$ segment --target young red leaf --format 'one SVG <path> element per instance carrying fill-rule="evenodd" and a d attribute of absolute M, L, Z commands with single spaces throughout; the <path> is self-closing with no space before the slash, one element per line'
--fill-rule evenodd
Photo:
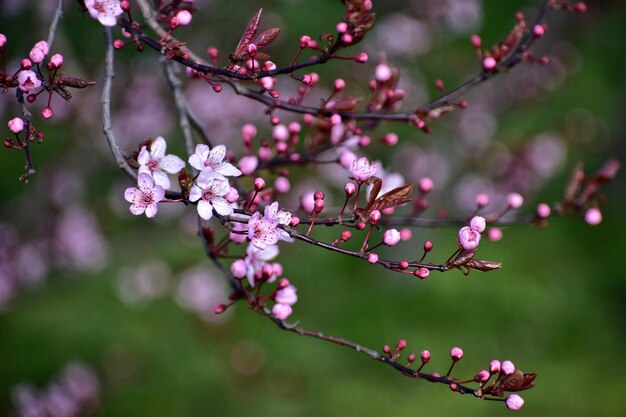
<path fill-rule="evenodd" d="M 259 25 L 262 12 L 262 7 L 249 21 L 232 56 L 235 59 L 240 59 L 247 54 L 247 47 L 252 41 L 255 37 L 257 33 Z"/>

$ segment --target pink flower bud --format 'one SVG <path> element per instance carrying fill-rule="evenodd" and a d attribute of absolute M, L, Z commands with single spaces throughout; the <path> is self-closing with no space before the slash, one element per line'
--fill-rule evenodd
<path fill-rule="evenodd" d="M 386 64 L 379 64 L 375 69 L 375 77 L 377 81 L 381 82 L 385 82 L 391 79 L 393 74 L 392 69 Z"/>
<path fill-rule="evenodd" d="M 20 133 L 23 129 L 24 127 L 24 123 L 22 119 L 18 117 L 15 117 L 8 122 L 8 126 L 11 132 L 15 133 L 16 134 Z"/>
<path fill-rule="evenodd" d="M 28 70 L 28 69 L 32 68 L 33 64 L 31 60 L 26 58 L 21 60 L 20 68 L 24 70 Z"/>
<path fill-rule="evenodd" d="M 238 259 L 231 264 L 231 272 L 234 277 L 238 279 L 240 279 L 244 278 L 247 274 L 247 267 L 243 259 Z"/>
<path fill-rule="evenodd" d="M 255 156 L 244 156 L 239 162 L 239 168 L 242 172 L 243 175 L 249 175 L 255 171 L 258 165 L 258 158 Z"/>
<path fill-rule="evenodd" d="M 225 312 L 227 307 L 223 304 L 217 304 L 214 308 L 213 310 L 214 314 L 221 314 Z"/>
<path fill-rule="evenodd" d="M 113 43 L 114 48 L 117 49 L 121 49 L 125 46 L 125 42 L 123 40 L 119 39 L 115 39 Z"/>
<path fill-rule="evenodd" d="M 260 160 L 265 161 L 269 160 L 271 158 L 272 152 L 270 148 L 266 146 L 260 146 L 257 153 Z M 287 148 L 277 146 L 277 151 L 280 152 L 285 150 Z M 284 143 L 279 141 L 278 145 L 284 145 Z"/>
<path fill-rule="evenodd" d="M 4 48 L 7 42 L 7 38 L 4 34 L 0 33 L 0 48 Z"/>
<path fill-rule="evenodd" d="M 349 182 L 345 185 L 344 189 L 346 196 L 350 197 L 351 196 L 356 192 L 356 187 L 353 183 Z"/>
<path fill-rule="evenodd" d="M 229 203 L 233 203 L 237 202 L 239 198 L 239 194 L 236 188 L 235 187 L 231 187 L 229 192 L 226 194 L 225 198 Z"/>
<path fill-rule="evenodd" d="M 516 394 L 511 394 L 506 398 L 505 403 L 507 408 L 513 411 L 517 411 L 518 410 L 524 405 L 524 401 L 522 397 Z"/>
<path fill-rule="evenodd" d="M 602 214 L 600 210 L 596 208 L 589 208 L 585 213 L 584 217 L 586 222 L 590 225 L 598 225 L 602 220 Z"/>
<path fill-rule="evenodd" d="M 318 199 L 320 200 L 315 200 L 313 206 L 314 204 L 314 212 L 318 214 L 322 212 L 325 207 L 325 203 L 324 200 Z"/>
<path fill-rule="evenodd" d="M 274 185 L 275 190 L 280 193 L 287 193 L 290 189 L 290 183 L 288 178 L 281 176 L 276 179 Z"/>
<path fill-rule="evenodd" d="M 257 133 L 257 131 L 256 127 L 252 124 L 244 124 L 242 128 L 242 133 L 244 140 L 244 141 L 248 141 L 252 139 Z"/>
<path fill-rule="evenodd" d="M 487 206 L 488 205 L 490 200 L 488 195 L 487 194 L 481 193 L 476 198 L 476 203 L 479 208 L 483 208 Z"/>
<path fill-rule="evenodd" d="M 187 25 L 191 22 L 192 18 L 192 14 L 187 10 L 181 10 L 175 15 L 178 19 L 180 25 L 186 26 Z"/>
<path fill-rule="evenodd" d="M 256 191 L 260 191 L 264 189 L 266 184 L 264 179 L 259 177 L 254 180 L 254 186 Z"/>
<path fill-rule="evenodd" d="M 501 368 L 501 364 L 500 361 L 496 360 L 492 360 L 490 363 L 489 369 L 491 373 L 496 373 L 500 372 Z"/>
<path fill-rule="evenodd" d="M 474 250 L 478 247 L 480 240 L 481 236 L 479 232 L 473 230 L 468 226 L 464 226 L 466 227 L 461 228 L 459 232 L 458 238 L 461 245 L 465 250 Z"/>
<path fill-rule="evenodd" d="M 34 63 L 40 63 L 45 59 L 45 55 L 43 52 L 40 48 L 32 48 L 29 54 L 29 56 L 30 60 Z"/>
<path fill-rule="evenodd" d="M 510 361 L 506 360 L 502 362 L 501 367 L 501 372 L 506 375 L 509 375 L 515 372 L 516 368 L 514 364 Z"/>
<path fill-rule="evenodd" d="M 338 114 L 333 114 L 330 118 L 330 122 L 332 126 L 340 124 L 342 120 L 340 115 Z"/>
<path fill-rule="evenodd" d="M 377 254 L 373 253 L 370 253 L 368 256 L 368 262 L 371 264 L 375 264 L 377 263 L 379 258 Z"/>
<path fill-rule="evenodd" d="M 431 251 L 433 247 L 433 243 L 430 241 L 425 241 L 423 247 L 423 248 L 425 252 L 429 252 Z"/>
<path fill-rule="evenodd" d="M 458 347 L 455 347 L 451 349 L 450 354 L 451 357 L 455 362 L 461 359 L 462 358 L 464 353 L 462 349 Z"/>
<path fill-rule="evenodd" d="M 421 352 L 421 359 L 422 363 L 428 363 L 430 359 L 431 355 L 429 351 L 427 350 L 425 350 Z"/>
<path fill-rule="evenodd" d="M 393 146 L 397 144 L 399 140 L 398 135 L 392 132 L 385 134 L 384 139 L 384 143 L 390 146 Z"/>
<path fill-rule="evenodd" d="M 587 7 L 586 3 L 582 2 L 577 2 L 574 6 L 576 12 L 581 13 L 586 13 L 587 11 Z"/>
<path fill-rule="evenodd" d="M 390 229 L 386 231 L 385 232 L 383 238 L 384 244 L 388 246 L 394 246 L 398 244 L 401 240 L 401 236 L 399 231 L 396 229 Z"/>
<path fill-rule="evenodd" d="M 208 47 L 207 50 L 207 54 L 210 58 L 210 59 L 214 60 L 218 59 L 219 55 L 219 51 L 217 48 L 213 47 Z"/>
<path fill-rule="evenodd" d="M 297 134 L 301 131 L 301 127 L 300 123 L 296 122 L 292 122 L 288 125 L 288 129 L 291 134 Z"/>
<path fill-rule="evenodd" d="M 370 213 L 369 222 L 370 220 L 370 224 L 375 225 L 379 222 L 382 216 L 379 210 L 374 210 Z"/>
<path fill-rule="evenodd" d="M 490 375 L 489 371 L 485 370 L 481 370 L 474 378 L 475 381 L 478 382 L 485 382 L 489 379 Z"/>
<path fill-rule="evenodd" d="M 490 241 L 498 241 L 502 239 L 503 235 L 502 230 L 496 227 L 494 227 L 489 229 L 487 234 Z"/>
<path fill-rule="evenodd" d="M 338 33 L 344 33 L 348 30 L 348 26 L 347 23 L 343 22 L 341 22 L 336 25 L 336 29 Z"/>
<path fill-rule="evenodd" d="M 22 91 L 27 92 L 31 90 L 39 88 L 41 85 L 41 81 L 37 77 L 34 71 L 28 70 L 21 70 L 18 76 L 18 81 L 19 87 Z"/>
<path fill-rule="evenodd" d="M 246 48 L 249 55 L 252 56 L 256 55 L 258 48 L 256 44 L 252 43 L 248 44 L 247 48 Z"/>
<path fill-rule="evenodd" d="M 292 215 L 290 222 L 290 226 L 293 227 L 294 227 L 298 226 L 300 222 L 300 218 Z"/>
<path fill-rule="evenodd" d="M 59 68 L 63 65 L 64 59 L 62 55 L 60 54 L 54 54 L 50 59 L 50 64 L 52 67 L 53 68 Z"/>
<path fill-rule="evenodd" d="M 426 268 L 420 268 L 414 271 L 414 275 L 421 279 L 425 279 L 426 278 L 430 275 L 430 271 Z"/>
<path fill-rule="evenodd" d="M 363 7 L 366 11 L 370 11 L 373 7 L 373 4 L 371 0 L 365 0 L 363 3 Z"/>
<path fill-rule="evenodd" d="M 352 43 L 353 41 L 353 37 L 351 34 L 345 33 L 341 36 L 341 39 L 343 43 L 348 45 Z"/>
<path fill-rule="evenodd" d="M 411 229 L 407 228 L 404 228 L 400 230 L 401 241 L 407 241 L 411 239 L 412 235 L 412 233 Z"/>
<path fill-rule="evenodd" d="M 342 79 L 339 78 L 334 81 L 334 90 L 336 91 L 340 91 L 344 89 L 345 87 L 345 81 Z"/>
<path fill-rule="evenodd" d="M 289 132 L 288 127 L 282 124 L 279 124 L 274 127 L 273 132 L 273 138 L 278 141 L 285 141 L 289 139 Z"/>
<path fill-rule="evenodd" d="M 53 117 L 53 113 L 54 115 L 52 108 L 49 106 L 47 106 L 42 109 L 41 114 L 45 119 L 49 119 Z"/>
<path fill-rule="evenodd" d="M 305 48 L 307 47 L 309 42 L 312 39 L 307 35 L 302 35 L 299 40 L 300 48 Z"/>
<path fill-rule="evenodd" d="M 475 216 L 471 219 L 470 224 L 470 228 L 475 231 L 479 233 L 481 233 L 485 230 L 486 226 L 486 221 L 484 217 L 479 216 Z"/>
<path fill-rule="evenodd" d="M 533 36 L 536 38 L 538 38 L 544 35 L 545 31 L 545 28 L 541 25 L 535 25 L 533 28 Z"/>
<path fill-rule="evenodd" d="M 496 60 L 492 57 L 487 57 L 483 59 L 483 66 L 485 70 L 491 70 L 495 68 L 497 64 Z"/>
<path fill-rule="evenodd" d="M 317 41 L 313 40 L 309 40 L 307 44 L 308 48 L 313 49 L 318 49 L 318 45 Z"/>
<path fill-rule="evenodd" d="M 297 291 L 296 287 L 292 285 L 287 285 L 276 292 L 274 298 L 277 303 L 282 304 L 292 305 L 296 303 L 298 299 L 298 297 L 296 293 Z"/>
<path fill-rule="evenodd" d="M 272 313 L 276 318 L 280 320 L 284 320 L 288 318 L 292 313 L 292 308 L 290 305 L 278 303 L 274 305 L 272 309 Z"/>
<path fill-rule="evenodd" d="M 38 48 L 41 49 L 45 56 L 49 54 L 49 47 L 48 43 L 44 40 L 41 40 L 34 45 L 34 48 Z"/>
<path fill-rule="evenodd" d="M 471 36 L 471 42 L 474 48 L 478 49 L 481 48 L 482 42 L 481 37 L 478 35 L 475 34 Z"/>
<path fill-rule="evenodd" d="M 433 180 L 428 177 L 423 177 L 419 182 L 419 187 L 421 192 L 424 193 L 428 193 L 433 190 L 434 185 Z"/>
<path fill-rule="evenodd" d="M 367 62 L 368 58 L 368 55 L 364 52 L 360 52 L 355 55 L 354 60 L 359 63 L 363 63 Z"/>
<path fill-rule="evenodd" d="M 551 213 L 551 209 L 550 206 L 544 203 L 540 203 L 537 207 L 536 213 L 538 217 L 543 219 L 549 217 Z"/>
<path fill-rule="evenodd" d="M 524 203 L 524 199 L 520 194 L 516 193 L 510 193 L 507 197 L 507 203 L 510 209 L 517 209 L 521 207 Z"/>

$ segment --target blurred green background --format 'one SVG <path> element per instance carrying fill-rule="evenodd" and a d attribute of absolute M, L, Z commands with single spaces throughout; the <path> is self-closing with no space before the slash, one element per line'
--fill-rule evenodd
<path fill-rule="evenodd" d="M 0 313 L 0 415 L 11 415 L 13 387 L 26 381 L 42 388 L 54 378 L 68 361 L 79 360 L 93 368 L 101 384 L 96 416 L 178 416 L 225 415 L 321 416 L 506 415 L 506 407 L 450 393 L 447 388 L 405 378 L 384 366 L 345 348 L 285 333 L 239 304 L 219 322 L 180 308 L 174 282 L 199 271 L 209 275 L 209 297 L 222 302 L 225 293 L 193 233 L 193 213 L 172 209 L 155 222 L 129 215 L 121 193 L 128 183 L 116 170 L 99 131 L 98 91 L 78 92 L 66 111 L 56 96 L 59 118 L 45 124 L 46 142 L 33 148 L 38 173 L 27 186 L 17 181 L 23 165 L 21 153 L 4 149 L 0 154 L 0 223 L 12 225 L 18 236 L 0 244 L 53 245 L 61 227 L 50 219 L 69 215 L 63 205 L 75 207 L 98 236 L 75 236 L 73 242 L 90 242 L 96 258 L 86 265 L 75 259 L 50 260 L 43 279 L 17 292 Z M 604 190 L 608 196 L 600 226 L 590 227 L 578 219 L 554 219 L 546 230 L 530 226 L 506 228 L 502 242 L 481 244 L 481 256 L 503 262 L 503 270 L 486 274 L 449 273 L 418 281 L 300 245 L 281 245 L 285 274 L 298 288 L 299 299 L 292 317 L 304 327 L 347 338 L 376 349 L 405 337 L 411 351 L 431 350 L 433 358 L 426 370 L 446 372 L 450 347 L 461 346 L 467 355 L 457 366 L 456 375 L 469 378 L 495 358 L 511 360 L 525 371 L 537 372 L 536 388 L 521 394 L 527 402 L 520 413 L 536 416 L 625 416 L 622 394 L 626 388 L 624 353 L 626 349 L 626 274 L 620 260 L 626 245 L 624 180 L 622 174 Z M 568 155 L 544 188 L 531 194 L 527 211 L 540 201 L 558 201 L 573 165 L 582 160 L 591 172 L 610 156 L 624 160 L 626 74 L 626 4 L 619 0 L 590 3 L 588 15 L 550 13 L 548 34 L 537 50 L 560 56 L 565 75 L 530 97 L 511 101 L 493 114 L 498 123 L 493 138 L 511 146 L 546 131 L 563 136 Z M 422 24 L 431 46 L 410 56 L 399 52 L 389 59 L 423 78 L 422 94 L 435 96 L 432 80 L 442 77 L 451 88 L 478 69 L 467 37 L 476 30 L 488 45 L 501 39 L 511 26 L 515 10 L 532 11 L 539 1 L 374 2 L 380 24 L 361 47 L 373 58 L 359 73 L 352 64 L 330 63 L 319 69 L 322 79 L 339 76 L 365 81 L 386 37 L 375 33 L 390 16 L 406 16 Z M 201 10 L 194 18 L 197 27 L 183 28 L 178 35 L 201 52 L 209 45 L 219 46 L 223 56 L 236 44 L 242 27 L 259 7 L 264 7 L 266 25 L 283 26 L 282 42 L 270 51 L 277 62 L 289 60 L 300 35 L 332 31 L 342 11 L 340 1 L 305 1 L 223 2 L 197 1 Z M 118 118 L 131 119 L 118 133 L 128 150 L 149 134 L 166 136 L 173 151 L 183 152 L 175 122 L 144 126 L 127 98 L 147 89 L 158 99 L 160 88 L 142 80 L 160 71 L 155 55 L 148 50 L 140 56 L 129 48 L 118 53 L 118 89 L 114 98 Z M 100 81 L 101 33 L 98 23 L 77 13 L 75 3 L 69 2 L 54 51 L 66 51 L 67 71 Z M 8 63 L 45 35 L 46 13 L 56 2 L 10 2 L 0 2 L 0 30 L 9 37 Z M 147 300 L 124 299 L 120 284 L 139 265 L 152 265 L 166 282 Z M 432 139 L 405 127 L 393 127 L 405 141 L 440 151 L 457 142 L 447 124 L 458 123 L 457 114 L 434 122 Z M 414 230 L 418 242 L 432 238 L 440 251 L 433 256 L 445 259 L 455 230 Z M 208 135 L 237 144 L 240 125 L 259 116 L 253 109 L 233 120 L 230 132 L 208 124 Z M 509 88 L 511 81 L 500 79 L 469 97 L 471 103 L 496 88 Z M 10 94 L 3 94 L 0 110 L 5 120 L 17 114 Z M 148 94 L 135 103 L 158 117 Z M 424 44 L 425 40 L 397 36 L 391 42 Z M 452 204 L 445 190 L 439 190 L 433 202 Z M 510 77 L 521 84 L 526 67 L 517 68 Z M 392 150 L 380 150 L 382 158 L 390 162 Z M 476 160 L 463 169 L 481 168 Z"/>

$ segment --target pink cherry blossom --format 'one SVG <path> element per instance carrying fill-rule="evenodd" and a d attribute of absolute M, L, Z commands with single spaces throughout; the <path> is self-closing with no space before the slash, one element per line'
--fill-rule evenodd
<path fill-rule="evenodd" d="M 195 149 L 195 153 L 189 157 L 189 162 L 191 166 L 202 172 L 211 171 L 226 177 L 227 176 L 239 176 L 243 173 L 230 163 L 223 161 L 226 153 L 226 147 L 223 145 L 214 146 L 211 150 L 207 145 L 202 144 L 198 144 Z"/>
<path fill-rule="evenodd" d="M 472 230 L 468 225 L 460 229 L 458 238 L 461 245 L 465 250 L 474 250 L 478 247 L 481 237 L 480 233 L 475 230 Z"/>
<path fill-rule="evenodd" d="M 124 197 L 127 201 L 131 203 L 130 210 L 132 214 L 137 215 L 145 214 L 149 219 L 156 216 L 158 210 L 157 203 L 163 200 L 165 193 L 163 187 L 159 185 L 155 185 L 154 179 L 147 174 L 141 173 L 138 176 L 138 183 L 137 187 L 130 187 L 125 190 Z"/>
<path fill-rule="evenodd" d="M 263 249 L 260 249 L 254 245 L 248 245 L 246 252 L 246 256 L 243 261 L 246 267 L 246 276 L 251 287 L 254 287 L 255 283 L 255 277 L 257 273 L 260 273 L 265 265 L 279 254 L 279 248 L 275 245 L 269 245 Z M 268 282 L 273 282 L 276 278 L 276 273 L 269 277 Z"/>
<path fill-rule="evenodd" d="M 170 180 L 166 173 L 175 174 L 179 172 L 185 165 L 184 161 L 176 155 L 165 155 L 167 144 L 163 137 L 159 137 L 154 140 L 150 146 L 150 150 L 143 146 L 138 156 L 137 160 L 140 165 L 138 172 L 148 174 L 152 176 L 156 184 L 161 186 L 165 189 L 170 189 Z"/>
<path fill-rule="evenodd" d="M 278 203 L 275 202 L 265 208 L 264 216 L 261 216 L 259 212 L 254 213 L 250 218 L 248 222 L 248 236 L 254 246 L 263 249 L 278 242 L 278 240 L 283 240 L 289 242 L 293 242 L 293 238 L 284 230 L 278 227 L 279 224 L 288 225 L 291 219 L 291 214 L 282 210 L 278 212 Z"/>
<path fill-rule="evenodd" d="M 370 165 L 370 161 L 365 157 L 362 157 L 357 160 L 353 161 L 351 167 L 351 178 L 357 181 L 363 182 L 367 180 L 378 171 L 379 165 L 375 163 Z"/>
<path fill-rule="evenodd" d="M 39 88 L 41 86 L 41 82 L 34 71 L 30 70 L 21 70 L 18 76 L 18 81 L 19 87 L 22 91 L 27 92 L 31 90 Z"/>
<path fill-rule="evenodd" d="M 296 303 L 298 299 L 297 293 L 297 288 L 292 285 L 288 285 L 288 286 L 277 291 L 274 297 L 276 302 L 282 304 L 292 305 Z"/>
<path fill-rule="evenodd" d="M 225 197 L 230 191 L 230 186 L 227 180 L 223 177 L 214 173 L 208 173 L 211 175 L 200 175 L 195 185 L 192 186 L 189 195 L 189 199 L 192 203 L 197 201 L 197 211 L 199 216 L 205 220 L 209 220 L 213 215 L 213 208 L 219 215 L 232 215 L 233 209 Z"/>
<path fill-rule="evenodd" d="M 98 20 L 103 26 L 114 26 L 117 24 L 116 17 L 123 13 L 120 0 L 85 0 L 85 4 L 92 18 Z"/>

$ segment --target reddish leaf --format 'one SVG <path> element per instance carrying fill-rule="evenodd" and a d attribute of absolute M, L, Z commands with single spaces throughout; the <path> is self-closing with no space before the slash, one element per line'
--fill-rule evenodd
<path fill-rule="evenodd" d="M 233 54 L 234 58 L 240 58 L 244 56 L 247 52 L 247 47 L 255 37 L 258 29 L 262 12 L 262 7 L 251 19 L 248 23 Z"/>
<path fill-rule="evenodd" d="M 467 262 L 463 265 L 469 268 L 474 269 L 479 271 L 486 272 L 496 269 L 502 268 L 502 263 L 498 262 L 489 261 L 476 259 L 472 259 Z"/>
<path fill-rule="evenodd" d="M 277 38 L 280 33 L 280 28 L 271 28 L 265 30 L 255 37 L 252 42 L 259 48 L 266 46 L 272 42 Z"/>
<path fill-rule="evenodd" d="M 407 197 L 413 190 L 413 184 L 406 184 L 396 188 L 386 193 L 382 196 L 378 198 L 372 203 L 372 197 L 370 194 L 370 202 L 368 202 L 367 211 L 377 210 L 383 210 L 387 208 L 394 207 L 404 204 L 412 200 Z M 382 187 L 382 181 L 381 184 Z"/>
<path fill-rule="evenodd" d="M 382 187 L 382 180 L 379 178 L 375 176 L 371 176 L 369 180 L 370 183 L 374 185 L 370 193 L 367 205 L 365 209 L 369 211 L 369 207 L 374 204 L 375 201 Z"/>
<path fill-rule="evenodd" d="M 582 168 L 582 164 L 580 162 L 575 168 L 572 174 L 570 181 L 567 186 L 565 192 L 564 201 L 570 204 L 574 200 L 580 189 L 582 182 L 584 178 L 584 172 Z"/>

